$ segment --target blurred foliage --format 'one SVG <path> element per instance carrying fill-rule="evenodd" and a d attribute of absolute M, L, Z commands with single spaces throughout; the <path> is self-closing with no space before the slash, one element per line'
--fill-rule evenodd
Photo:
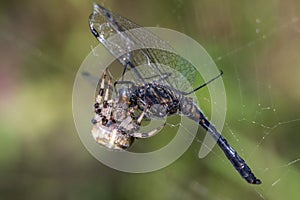
<path fill-rule="evenodd" d="M 143 26 L 157 26 L 169 28 L 185 33 L 202 44 L 218 65 L 225 73 L 223 77 L 228 102 L 226 123 L 223 133 L 246 160 L 263 182 L 261 186 L 249 185 L 243 181 L 216 147 L 205 159 L 199 160 L 197 156 L 200 144 L 195 141 L 186 153 L 173 164 L 159 171 L 143 174 L 130 174 L 117 171 L 104 166 L 91 156 L 81 143 L 74 126 L 71 107 L 73 82 L 78 68 L 85 57 L 97 42 L 89 31 L 87 20 L 92 10 L 92 2 L 75 0 L 61 1 L 37 1 L 31 0 L 21 1 L 0 1 L 0 87 L 1 91 L 0 102 L 0 199 L 175 199 L 299 199 L 300 175 L 300 148 L 299 144 L 300 114 L 298 107 L 300 99 L 299 85 L 300 67 L 300 28 L 299 21 L 300 5 L 296 0 L 280 1 L 225 1 L 141 0 L 117 0 L 105 1 L 101 4 Z M 205 101 L 208 97 L 204 89 L 200 94 L 204 111 L 209 112 L 209 107 Z M 204 136 L 204 131 L 200 130 L 199 134 Z"/>

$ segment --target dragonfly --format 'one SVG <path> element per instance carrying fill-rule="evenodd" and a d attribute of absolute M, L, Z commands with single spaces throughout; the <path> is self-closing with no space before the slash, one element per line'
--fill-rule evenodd
<path fill-rule="evenodd" d="M 123 67 L 121 80 L 113 82 L 112 77 L 107 69 L 105 69 L 100 79 L 95 99 L 94 110 L 94 118 L 91 120 L 93 125 L 91 132 L 95 141 L 109 149 L 116 150 L 128 150 L 132 145 L 135 139 L 142 138 L 148 138 L 157 134 L 165 125 L 165 123 L 148 132 L 143 132 L 139 130 L 143 119 L 163 118 L 168 116 L 177 114 L 185 116 L 196 122 L 208 132 L 222 150 L 227 158 L 240 175 L 250 184 L 261 184 L 261 180 L 255 177 L 255 176 L 246 162 L 227 141 L 207 118 L 196 103 L 189 95 L 194 92 L 205 86 L 222 75 L 222 70 L 216 77 L 205 83 L 187 92 L 186 83 L 193 83 L 195 78 L 194 73 L 195 68 L 187 61 L 174 53 L 167 50 L 172 48 L 168 43 L 151 32 L 129 20 L 124 17 L 110 11 L 98 4 L 94 3 L 93 13 L 89 16 L 89 24 L 91 32 L 96 38 L 119 62 Z M 148 48 L 132 49 L 133 45 L 144 44 L 146 40 L 154 41 L 158 48 Z M 182 74 L 182 77 L 165 67 L 166 65 Z M 120 39 L 114 40 L 109 39 L 114 35 L 118 35 Z M 129 30 L 138 29 L 135 35 Z M 112 98 L 113 90 L 117 94 Z M 130 74 L 130 78 L 126 78 L 126 74 Z M 185 77 L 185 84 L 183 81 L 183 75 Z M 164 63 L 160 66 L 158 63 Z"/>

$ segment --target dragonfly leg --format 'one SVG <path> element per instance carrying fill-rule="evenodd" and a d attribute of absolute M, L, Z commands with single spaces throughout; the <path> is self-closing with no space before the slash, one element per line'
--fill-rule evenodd
<path fill-rule="evenodd" d="M 134 66 L 129 60 L 124 66 L 124 68 L 122 74 L 122 81 L 124 80 L 124 76 L 128 67 L 129 66 L 133 71 L 136 75 L 138 77 L 139 81 L 144 83 L 145 82 L 143 77 L 142 76 L 136 68 L 136 66 Z"/>
<path fill-rule="evenodd" d="M 156 77 L 161 77 L 156 81 L 160 81 L 166 79 L 172 75 L 172 73 L 163 73 L 160 75 L 156 75 L 149 77 L 143 78 L 146 80 L 148 79 L 152 79 Z"/>
<path fill-rule="evenodd" d="M 189 92 L 180 92 L 184 95 L 188 95 L 204 87 L 210 83 L 223 75 L 223 71 L 221 70 L 220 69 L 220 74 L 213 78 L 201 85 L 197 87 L 191 91 Z"/>

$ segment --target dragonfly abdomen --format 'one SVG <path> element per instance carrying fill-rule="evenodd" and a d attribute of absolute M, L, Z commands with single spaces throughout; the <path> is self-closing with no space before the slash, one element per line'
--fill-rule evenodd
<path fill-rule="evenodd" d="M 255 177 L 250 168 L 246 163 L 239 155 L 235 150 L 234 148 L 229 145 L 227 141 L 219 132 L 215 127 L 214 125 L 209 122 L 201 110 L 193 103 L 191 98 L 185 97 L 184 97 L 181 104 L 183 105 L 181 110 L 184 115 L 195 121 L 205 129 L 214 139 L 222 150 L 226 156 L 230 161 L 234 167 L 239 173 L 248 183 L 255 184 L 260 184 L 261 182 L 260 180 Z"/>
<path fill-rule="evenodd" d="M 198 106 L 195 103 L 192 98 L 183 95 L 179 92 L 169 87 L 154 82 L 141 85 L 134 88 L 130 99 L 131 105 L 129 106 L 137 106 L 142 111 L 147 108 L 148 117 L 165 117 L 169 115 L 176 114 L 181 114 L 191 119 L 196 122 L 200 125 L 212 136 L 234 167 L 245 180 L 250 183 L 255 184 L 259 184 L 262 182 L 254 176 L 250 168 L 242 158 L 238 154 L 228 143 L 226 139 L 221 135 L 214 125 L 210 123 Z"/>

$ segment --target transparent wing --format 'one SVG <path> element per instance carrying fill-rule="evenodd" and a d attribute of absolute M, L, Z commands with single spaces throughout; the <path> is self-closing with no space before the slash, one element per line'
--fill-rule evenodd
<path fill-rule="evenodd" d="M 163 40 L 145 28 L 142 28 L 129 20 L 106 9 L 97 4 L 94 4 L 94 10 L 89 19 L 90 28 L 92 32 L 96 37 L 119 61 L 126 69 L 127 76 L 131 81 L 140 82 L 159 81 L 181 91 L 186 90 L 193 84 L 195 75 L 195 69 L 193 65 L 185 59 L 178 55 L 167 42 Z"/>

